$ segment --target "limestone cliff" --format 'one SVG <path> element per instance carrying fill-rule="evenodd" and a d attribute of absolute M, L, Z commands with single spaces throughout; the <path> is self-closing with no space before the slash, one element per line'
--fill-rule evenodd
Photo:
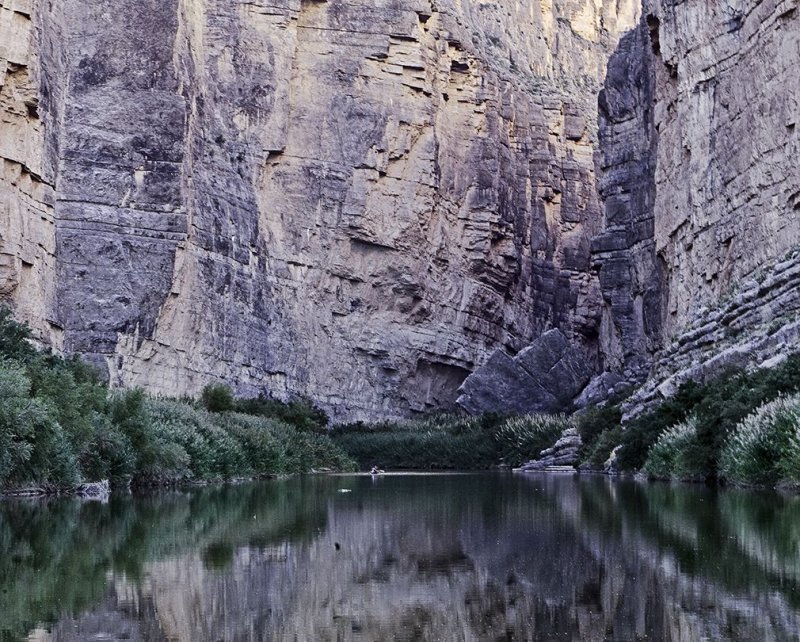
<path fill-rule="evenodd" d="M 628 407 L 634 412 L 646 402 L 671 393 L 680 381 L 711 375 L 728 365 L 756 366 L 796 350 L 798 334 L 796 315 L 800 308 L 796 274 L 800 268 L 800 179 L 795 160 L 800 149 L 796 123 L 800 120 L 799 83 L 794 64 L 800 57 L 800 14 L 797 0 L 714 3 L 646 0 L 640 27 L 623 39 L 618 53 L 613 56 L 600 102 L 601 192 L 605 207 L 604 232 L 593 241 L 593 261 L 598 267 L 605 303 L 601 337 L 606 369 L 624 371 L 630 379 L 648 381 Z"/>
<path fill-rule="evenodd" d="M 738 350 L 748 364 L 785 351 L 788 338 L 752 349 L 738 345 L 790 323 L 798 303 L 777 291 L 753 295 L 753 283 L 791 268 L 780 260 L 800 242 L 797 75 L 792 67 L 800 54 L 798 0 L 709 3 L 698 0 L 587 0 L 495 2 L 472 0 L 255 0 L 244 3 L 213 0 L 0 1 L 0 293 L 46 344 L 91 360 L 107 372 L 113 385 L 140 385 L 165 394 L 195 394 L 207 381 L 225 380 L 243 394 L 309 395 L 339 419 L 399 415 L 451 406 L 465 377 L 485 363 L 511 363 L 496 351 L 516 355 L 554 327 L 570 342 L 569 358 L 592 372 L 616 373 L 589 386 L 599 393 L 617 381 L 648 382 L 646 397 L 668 377 L 710 371 L 719 350 Z M 730 332 L 713 309 L 752 295 L 748 308 L 737 308 L 742 328 Z M 710 324 L 697 351 L 691 333 L 695 323 Z"/>
<path fill-rule="evenodd" d="M 3 206 L 13 211 L 2 222 L 4 294 L 45 341 L 94 361 L 108 372 L 113 385 L 141 385 L 166 394 L 196 393 L 210 379 L 228 380 L 242 393 L 307 394 L 337 415 L 364 416 L 404 414 L 452 404 L 462 379 L 498 347 L 515 353 L 549 327 L 558 327 L 594 360 L 600 293 L 590 269 L 590 238 L 599 230 L 600 204 L 595 187 L 596 95 L 619 34 L 634 26 L 639 9 L 634 0 L 500 3 L 409 0 L 397 2 L 164 0 L 95 3 L 0 0 L 5 68 L 2 109 Z"/>

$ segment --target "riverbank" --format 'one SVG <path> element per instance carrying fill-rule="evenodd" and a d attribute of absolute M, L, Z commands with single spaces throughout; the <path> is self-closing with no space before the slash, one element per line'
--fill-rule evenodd
<path fill-rule="evenodd" d="M 182 484 L 203 484 L 323 471 L 349 471 L 377 466 L 389 470 L 481 470 L 519 467 L 553 446 L 565 434 L 580 438 L 571 463 L 580 469 L 643 474 L 651 478 L 789 487 L 800 483 L 800 357 L 792 356 L 771 368 L 748 372 L 730 372 L 705 384 L 685 383 L 675 394 L 646 415 L 623 421 L 622 400 L 569 415 L 486 416 L 440 415 L 413 420 L 350 424 L 329 427 L 327 416 L 308 401 L 282 402 L 264 398 L 236 400 L 225 386 L 208 386 L 199 400 L 155 398 L 139 390 L 110 392 L 88 365 L 33 349 L 27 328 L 13 321 L 7 310 L 0 310 L 0 493 L 57 494 L 75 492 L 92 480 L 108 480 L 110 487 L 166 487 Z"/>
<path fill-rule="evenodd" d="M 790 489 L 800 484 L 800 356 L 794 355 L 771 367 L 752 371 L 731 370 L 706 383 L 689 382 L 647 414 L 627 420 L 623 418 L 624 399 L 579 411 L 570 416 L 484 417 L 441 416 L 421 420 L 335 427 L 332 439 L 362 467 L 378 465 L 384 468 L 412 468 L 424 470 L 486 469 L 502 465 L 514 467 L 537 458 L 565 434 L 579 438 L 576 448 L 570 448 L 572 458 L 568 463 L 581 471 L 644 476 L 652 480 L 668 480 Z"/>
<path fill-rule="evenodd" d="M 108 480 L 111 487 L 164 486 L 182 483 L 211 482 L 310 472 L 314 470 L 354 470 L 355 462 L 326 435 L 327 416 L 303 400 L 287 404 L 267 399 L 235 400 L 227 389 L 219 385 L 206 388 L 201 399 L 167 399 L 150 396 L 140 390 L 110 392 L 94 370 L 77 359 L 65 359 L 32 347 L 28 328 L 14 321 L 7 310 L 0 310 L 0 493 L 34 488 L 43 495 L 70 492 L 96 480 Z"/>

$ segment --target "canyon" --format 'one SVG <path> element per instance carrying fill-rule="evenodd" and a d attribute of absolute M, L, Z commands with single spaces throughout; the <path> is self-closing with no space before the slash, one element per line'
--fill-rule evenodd
<path fill-rule="evenodd" d="M 0 0 L 0 296 L 32 329 L 38 342 L 95 364 L 115 387 L 139 386 L 167 396 L 196 395 L 208 382 L 225 381 L 240 395 L 309 396 L 337 420 L 398 417 L 464 405 L 474 411 L 504 409 L 486 389 L 518 390 L 519 410 L 555 408 L 578 396 L 586 403 L 638 385 L 627 410 L 634 414 L 687 379 L 707 376 L 727 365 L 751 366 L 779 361 L 799 339 L 800 177 L 795 167 L 798 151 L 800 24 L 799 0 L 684 0 L 514 0 L 350 0 L 152 0 L 104 2 Z M 533 396 L 530 382 L 549 379 L 566 384 Z"/>

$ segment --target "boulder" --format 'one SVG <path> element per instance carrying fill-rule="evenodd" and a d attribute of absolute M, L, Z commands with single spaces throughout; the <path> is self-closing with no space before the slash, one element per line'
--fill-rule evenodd
<path fill-rule="evenodd" d="M 517 469 L 522 472 L 543 471 L 558 469 L 562 470 L 575 467 L 578 461 L 582 440 L 577 428 L 569 428 L 563 432 L 561 436 L 553 446 L 542 451 L 539 458 L 531 461 Z"/>
<path fill-rule="evenodd" d="M 586 385 L 593 373 L 589 360 L 571 344 L 561 330 L 555 329 L 545 333 L 513 358 L 502 351 L 496 351 L 485 364 L 472 373 L 464 382 L 459 390 L 458 404 L 470 413 L 499 412 L 531 413 L 536 412 L 555 412 L 566 408 Z"/>

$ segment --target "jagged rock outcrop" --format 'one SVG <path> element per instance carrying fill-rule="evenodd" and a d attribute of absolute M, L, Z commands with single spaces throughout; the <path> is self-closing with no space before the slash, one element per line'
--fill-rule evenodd
<path fill-rule="evenodd" d="M 528 462 L 517 469 L 522 472 L 553 471 L 560 472 L 575 471 L 575 467 L 579 460 L 579 452 L 582 445 L 582 441 L 578 428 L 567 428 L 553 446 L 542 451 L 537 459 Z"/>
<path fill-rule="evenodd" d="M 545 333 L 513 358 L 501 350 L 494 353 L 489 360 L 466 379 L 460 389 L 459 405 L 470 413 L 477 414 L 501 409 L 506 412 L 528 413 L 539 412 L 553 412 L 565 409 L 582 390 L 593 374 L 593 368 L 581 351 L 572 345 L 566 336 L 556 328 Z"/>
<path fill-rule="evenodd" d="M 470 2 L 409 0 L 393 3 L 291 0 L 232 3 L 215 0 L 112 1 L 99 7 L 82 1 L 0 0 L 5 67 L 2 109 L 3 204 L 17 212 L 0 229 L 8 263 L 2 270 L 3 292 L 44 341 L 93 361 L 108 372 L 113 385 L 140 385 L 165 394 L 195 394 L 208 380 L 223 379 L 244 393 L 308 394 L 336 416 L 399 415 L 452 404 L 458 384 L 497 348 L 517 352 L 548 328 L 558 327 L 592 359 L 596 355 L 599 290 L 590 269 L 589 239 L 598 232 L 600 206 L 595 185 L 596 95 L 619 35 L 636 23 L 638 2 L 599 3 L 585 0 L 510 6 Z"/>

